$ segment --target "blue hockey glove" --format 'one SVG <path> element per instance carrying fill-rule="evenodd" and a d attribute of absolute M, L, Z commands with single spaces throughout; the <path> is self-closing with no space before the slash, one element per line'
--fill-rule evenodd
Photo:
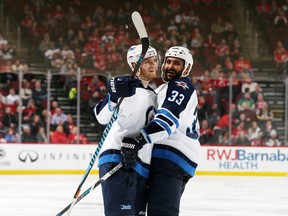
<path fill-rule="evenodd" d="M 134 95 L 136 90 L 136 87 L 138 87 L 141 85 L 141 81 L 137 78 L 135 78 L 131 76 L 120 76 L 118 77 L 111 77 L 108 82 L 108 91 L 110 96 L 110 100 L 114 102 L 115 103 L 117 103 L 118 99 L 122 97 L 129 97 Z"/>
<path fill-rule="evenodd" d="M 122 161 L 123 167 L 127 169 L 132 166 L 137 162 L 138 154 L 138 150 L 140 150 L 147 142 L 141 133 L 138 136 L 134 138 L 130 137 L 125 137 L 123 138 L 121 147 Z"/>

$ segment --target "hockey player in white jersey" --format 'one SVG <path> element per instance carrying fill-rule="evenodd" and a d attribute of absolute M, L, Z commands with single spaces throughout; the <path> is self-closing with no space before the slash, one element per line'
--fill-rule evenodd
<path fill-rule="evenodd" d="M 121 149 L 122 139 L 126 136 L 136 136 L 141 128 L 148 124 L 154 117 L 156 109 L 156 95 L 154 91 L 148 84 L 150 80 L 156 77 L 156 73 L 159 67 L 159 62 L 158 55 L 155 49 L 150 46 L 140 66 L 135 79 L 131 76 L 113 77 L 109 79 L 108 87 L 109 95 L 97 104 L 94 110 L 95 115 L 100 124 L 107 124 L 111 118 L 117 102 L 121 97 L 125 97 L 120 106 L 117 119 L 113 124 L 104 142 L 100 152 L 99 161 L 98 162 L 100 178 L 122 160 Z M 151 158 L 152 145 L 148 145 L 139 150 L 139 155 L 125 158 L 127 161 L 123 164 L 124 168 L 121 169 L 108 179 L 102 183 L 102 190 L 104 202 L 105 216 L 145 215 L 147 200 L 147 189 L 149 170 L 149 166 Z M 130 46 L 130 48 L 127 53 L 127 61 L 130 67 L 133 71 L 139 57 L 142 49 L 141 45 Z M 133 163 L 131 167 L 125 165 Z"/>
<path fill-rule="evenodd" d="M 193 58 L 191 53 L 187 48 L 180 46 L 172 46 L 165 54 L 165 58 L 161 68 L 162 72 L 162 79 L 166 82 L 156 89 L 158 107 L 155 117 L 148 125 L 144 127 L 136 137 L 125 137 L 123 140 L 123 146 L 129 154 L 125 155 L 125 150 L 123 156 L 129 158 L 133 155 L 137 155 L 137 150 L 154 144 L 150 168 L 148 200 L 148 216 L 177 216 L 179 213 L 180 200 L 186 184 L 190 178 L 194 176 L 195 171 L 199 161 L 200 148 L 199 137 L 199 125 L 197 117 L 197 107 L 198 101 L 196 91 L 191 81 L 188 77 L 193 65 Z M 132 167 L 133 163 L 128 164 Z"/>

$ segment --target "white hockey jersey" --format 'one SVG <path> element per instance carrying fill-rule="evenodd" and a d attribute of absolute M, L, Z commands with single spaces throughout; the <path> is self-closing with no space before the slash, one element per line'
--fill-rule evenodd
<path fill-rule="evenodd" d="M 108 162 L 117 162 L 117 163 L 121 161 L 121 154 L 120 152 L 122 140 L 124 137 L 134 137 L 138 135 L 140 130 L 146 125 L 154 118 L 157 106 L 156 97 L 155 93 L 149 86 L 147 89 L 143 87 L 144 88 L 136 88 L 136 92 L 133 96 L 125 98 L 122 102 L 120 106 L 117 118 L 112 125 L 110 130 L 104 142 L 100 151 L 98 166 Z M 109 97 L 107 97 L 98 103 L 95 107 L 94 112 L 97 119 L 99 123 L 104 125 L 108 123 L 110 120 L 114 111 L 116 104 L 110 101 Z M 151 158 L 152 148 L 152 144 L 146 144 L 138 153 L 139 161 L 132 168 L 141 175 L 148 178 L 149 172 L 149 166 Z"/>
<path fill-rule="evenodd" d="M 197 108 L 198 100 L 196 90 L 188 77 L 182 77 L 181 78 L 173 80 L 160 86 L 156 90 L 158 108 L 154 120 L 149 123 L 141 132 L 145 134 L 150 143 L 154 143 L 152 157 L 163 158 L 171 161 L 175 163 L 185 170 L 189 174 L 193 177 L 199 161 L 200 153 L 200 144 L 198 140 L 199 136 L 199 124 L 197 116 Z"/>

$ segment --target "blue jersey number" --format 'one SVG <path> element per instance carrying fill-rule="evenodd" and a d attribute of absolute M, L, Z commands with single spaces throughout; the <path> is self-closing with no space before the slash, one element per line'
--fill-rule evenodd
<path fill-rule="evenodd" d="M 179 92 L 174 90 L 171 92 L 171 95 L 168 99 L 168 101 L 175 102 L 179 105 L 181 104 L 185 97 L 183 94 L 179 94 Z"/>

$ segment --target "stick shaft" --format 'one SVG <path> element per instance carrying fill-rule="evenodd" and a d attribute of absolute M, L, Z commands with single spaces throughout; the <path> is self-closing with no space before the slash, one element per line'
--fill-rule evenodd
<path fill-rule="evenodd" d="M 93 190 L 99 185 L 103 182 L 105 181 L 110 177 L 122 167 L 122 163 L 118 163 L 117 165 L 108 172 L 101 178 L 99 180 L 86 190 L 76 199 L 64 208 L 61 212 L 56 215 L 58 216 L 60 216 L 63 215 L 65 212 L 70 213 L 66 211 L 73 209 L 70 207 L 73 207 L 75 205 L 85 197 Z"/>
<path fill-rule="evenodd" d="M 69 210 L 67 216 L 69 216 L 71 212 L 73 207 L 76 203 L 82 187 L 88 176 L 95 162 L 97 157 L 108 134 L 113 124 L 117 118 L 119 109 L 121 104 L 125 97 L 121 97 L 117 105 L 109 122 L 105 128 L 104 131 L 97 148 L 92 157 L 87 168 L 81 181 L 73 197 L 73 200 L 69 208 Z M 134 11 L 131 16 L 135 27 L 141 40 L 142 45 L 142 49 L 141 54 L 133 71 L 133 76 L 135 77 L 138 70 L 148 50 L 149 46 L 149 41 L 146 29 L 142 18 L 138 11 Z M 63 215 L 59 213 L 58 215 Z"/>

